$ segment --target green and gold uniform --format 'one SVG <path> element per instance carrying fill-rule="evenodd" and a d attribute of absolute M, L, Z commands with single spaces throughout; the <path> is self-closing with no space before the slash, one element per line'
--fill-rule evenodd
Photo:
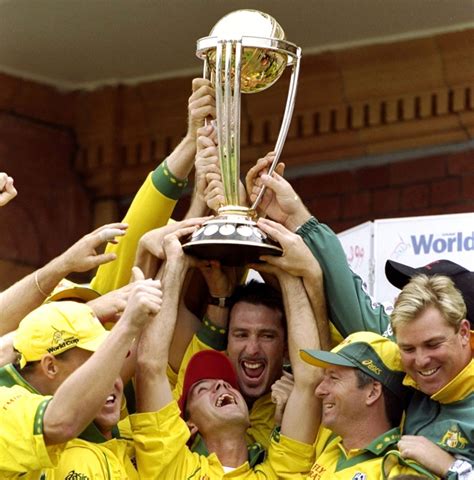
<path fill-rule="evenodd" d="M 271 442 L 267 458 L 261 463 L 253 463 L 257 461 L 249 450 L 249 460 L 242 465 L 226 473 L 215 453 L 205 454 L 190 451 L 186 444 L 189 440 L 190 434 L 188 427 L 180 415 L 180 411 L 176 401 L 172 401 L 158 412 L 134 414 L 130 418 L 136 449 L 137 464 L 140 477 L 149 480 L 196 480 L 200 479 L 213 480 L 228 479 L 245 480 L 274 480 L 292 477 L 309 471 L 314 460 L 314 446 L 292 440 L 284 436 L 275 435 Z M 286 476 L 277 476 L 275 470 L 284 471 Z"/>
<path fill-rule="evenodd" d="M 365 290 L 361 278 L 352 272 L 347 262 L 346 257 L 338 238 L 329 227 L 318 222 L 315 218 L 311 218 L 297 231 L 320 263 L 324 276 L 324 283 L 330 318 L 339 332 L 345 337 L 354 332 L 361 331 L 371 331 L 395 339 L 390 324 L 390 317 L 382 305 L 374 303 Z M 474 462 L 474 376 L 472 362 L 445 387 L 431 396 L 426 395 L 417 389 L 416 384 L 407 376 L 404 383 L 414 388 L 413 396 L 408 407 L 403 433 L 410 435 L 422 435 L 451 454 Z"/>
<path fill-rule="evenodd" d="M 334 434 L 328 429 L 321 427 L 316 442 L 316 460 L 307 477 L 300 477 L 309 480 L 351 480 L 376 480 L 402 474 L 425 475 L 429 478 L 436 478 L 417 465 L 408 463 L 399 457 L 398 452 L 392 452 L 400 438 L 400 432 L 398 428 L 393 429 L 376 438 L 366 448 L 347 451 L 342 444 L 342 439 Z"/>
<path fill-rule="evenodd" d="M 100 266 L 91 284 L 91 288 L 102 294 L 118 289 L 129 283 L 138 243 L 140 237 L 149 231 L 166 225 L 172 214 L 173 210 L 188 181 L 180 179 L 173 176 L 167 167 L 165 160 L 156 170 L 150 173 L 136 195 L 123 221 L 129 225 L 125 236 L 115 244 L 109 243 L 105 252 L 118 254 L 116 260 Z"/>
<path fill-rule="evenodd" d="M 47 406 L 52 397 L 44 396 L 34 393 L 28 388 L 18 385 L 8 385 L 8 379 L 0 379 L 0 479 L 14 479 L 19 478 L 27 480 L 34 479 L 40 479 L 43 469 L 54 467 L 57 463 L 65 445 L 58 445 L 46 446 L 43 435 L 43 417 Z M 0 368 L 0 377 L 3 377 L 2 373 Z"/>
<path fill-rule="evenodd" d="M 135 456 L 135 451 L 130 427 L 128 419 L 120 422 L 118 427 L 114 427 L 112 431 L 112 439 L 107 440 L 92 423 L 79 437 L 68 442 L 64 451 L 61 455 L 56 468 L 47 470 L 45 474 L 45 480 L 62 480 L 66 479 L 95 480 L 138 480 L 139 476 L 132 462 Z"/>
<path fill-rule="evenodd" d="M 213 325 L 207 317 L 205 317 L 199 330 L 194 336 L 187 349 L 183 358 L 178 375 L 178 379 L 173 394 L 174 397 L 177 401 L 181 395 L 183 386 L 184 376 L 189 361 L 194 354 L 202 350 L 211 349 L 222 351 L 226 349 L 227 341 L 227 330 Z M 255 401 L 249 411 L 250 427 L 247 429 L 246 436 L 247 443 L 250 445 L 256 442 L 266 449 L 268 449 L 275 426 L 274 420 L 275 406 L 271 399 L 271 393 L 269 392 Z"/>

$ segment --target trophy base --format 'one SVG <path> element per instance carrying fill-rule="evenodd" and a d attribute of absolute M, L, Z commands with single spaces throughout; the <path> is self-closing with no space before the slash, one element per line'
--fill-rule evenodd
<path fill-rule="evenodd" d="M 257 227 L 256 222 L 250 216 L 229 213 L 221 214 L 207 222 L 190 237 L 183 245 L 183 250 L 188 254 L 200 259 L 211 260 L 219 260 L 223 266 L 243 266 L 249 263 L 260 263 L 259 256 L 264 255 L 270 255 L 281 256 L 283 252 L 280 246 Z"/>

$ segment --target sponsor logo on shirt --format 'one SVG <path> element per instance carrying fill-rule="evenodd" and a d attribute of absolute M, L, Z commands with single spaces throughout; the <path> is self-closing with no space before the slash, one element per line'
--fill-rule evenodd
<path fill-rule="evenodd" d="M 356 472 L 352 478 L 352 480 L 366 480 L 367 477 L 366 474 L 360 472 Z"/>
<path fill-rule="evenodd" d="M 76 472 L 73 470 L 66 475 L 64 480 L 90 480 L 90 477 L 82 473 Z"/>
<path fill-rule="evenodd" d="M 320 480 L 324 474 L 326 470 L 327 469 L 323 466 L 316 463 L 315 463 L 311 469 L 308 478 L 312 480 Z"/>

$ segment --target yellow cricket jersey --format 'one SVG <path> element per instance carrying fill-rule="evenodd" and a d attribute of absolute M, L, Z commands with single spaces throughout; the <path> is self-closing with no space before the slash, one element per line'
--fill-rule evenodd
<path fill-rule="evenodd" d="M 23 387 L 18 385 L 8 386 L 0 386 L 0 479 L 13 479 L 20 478 L 25 480 L 40 479 L 43 469 L 55 466 L 65 445 L 46 446 L 43 436 L 43 417 L 47 406 L 52 397 L 35 394 Z"/>
<path fill-rule="evenodd" d="M 314 446 L 292 440 L 282 435 L 272 439 L 267 458 L 261 463 L 257 464 L 252 467 L 248 461 L 232 471 L 225 473 L 223 467 L 215 453 L 206 456 L 195 452 L 191 452 L 186 445 L 190 436 L 189 428 L 180 416 L 180 411 L 176 402 L 172 401 L 158 412 L 135 414 L 130 417 L 135 445 L 138 470 L 141 478 L 149 480 L 217 480 L 221 479 L 252 480 L 274 480 L 291 477 L 308 472 L 314 460 Z M 277 476 L 276 470 L 283 472 L 285 476 Z"/>
<path fill-rule="evenodd" d="M 378 437 L 369 445 L 363 449 L 354 449 L 347 452 L 343 446 L 341 437 L 335 435 L 328 429 L 321 427 L 316 442 L 316 459 L 308 476 L 299 478 L 315 480 L 379 480 L 402 474 L 408 474 L 437 478 L 412 461 L 407 462 L 400 457 L 399 453 L 394 450 L 400 437 L 400 430 L 396 428 L 389 431 Z"/>
<path fill-rule="evenodd" d="M 196 335 L 194 335 L 183 357 L 178 375 L 176 385 L 173 391 L 173 395 L 176 400 L 180 398 L 183 386 L 185 371 L 192 356 L 197 352 L 208 349 L 213 349 L 221 351 L 225 349 L 227 338 L 227 331 L 214 325 L 205 317 L 202 326 Z M 271 393 L 268 393 L 263 396 L 254 402 L 249 412 L 250 427 L 247 429 L 246 438 L 248 444 L 252 444 L 258 442 L 264 449 L 268 449 L 275 426 L 274 420 L 275 406 L 271 399 Z"/>
<path fill-rule="evenodd" d="M 106 253 L 116 253 L 117 260 L 100 266 L 95 277 L 91 282 L 91 288 L 103 294 L 119 288 L 129 283 L 138 243 L 140 237 L 149 231 L 166 225 L 171 216 L 176 203 L 187 183 L 187 180 L 178 179 L 172 175 L 164 161 L 154 172 L 150 173 L 136 195 L 123 221 L 129 225 L 125 236 L 119 240 L 117 244 L 109 243 L 106 248 Z"/>
<path fill-rule="evenodd" d="M 135 452 L 129 420 L 127 418 L 119 422 L 119 425 L 112 429 L 112 439 L 108 440 L 103 436 L 94 424 L 89 425 L 79 438 L 69 441 L 60 457 L 57 467 L 46 470 L 44 476 L 45 480 L 124 480 L 139 480 L 138 473 L 133 463 L 135 459 Z"/>

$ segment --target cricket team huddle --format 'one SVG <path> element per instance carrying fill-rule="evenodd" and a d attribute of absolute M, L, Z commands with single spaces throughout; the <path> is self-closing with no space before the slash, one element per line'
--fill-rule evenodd
<path fill-rule="evenodd" d="M 229 267 L 216 260 L 200 260 L 184 253 L 182 245 L 224 202 L 215 128 L 206 119 L 216 118 L 215 93 L 208 79 L 194 79 L 188 104 L 188 133 L 172 153 L 145 179 L 122 223 L 107 224 L 86 235 L 53 261 L 0 292 L 0 479 L 115 479 L 209 480 L 220 479 L 437 479 L 474 479 L 474 366 L 473 362 L 474 272 L 444 259 L 416 269 L 387 260 L 386 278 L 401 290 L 392 310 L 372 302 L 361 279 L 351 271 L 335 232 L 312 216 L 283 174 L 282 163 L 269 175 L 273 152 L 258 160 L 247 174 L 241 189 L 241 202 L 251 206 L 263 185 L 267 188 L 258 209 L 258 228 L 281 245 L 283 256 L 262 256 L 259 263 Z M 193 198 L 184 220 L 175 222 L 170 217 L 194 167 L 195 175 Z M 0 172 L 0 206 L 5 206 L 17 193 L 11 177 Z M 98 269 L 89 286 L 78 285 L 66 279 L 70 274 Z"/>

